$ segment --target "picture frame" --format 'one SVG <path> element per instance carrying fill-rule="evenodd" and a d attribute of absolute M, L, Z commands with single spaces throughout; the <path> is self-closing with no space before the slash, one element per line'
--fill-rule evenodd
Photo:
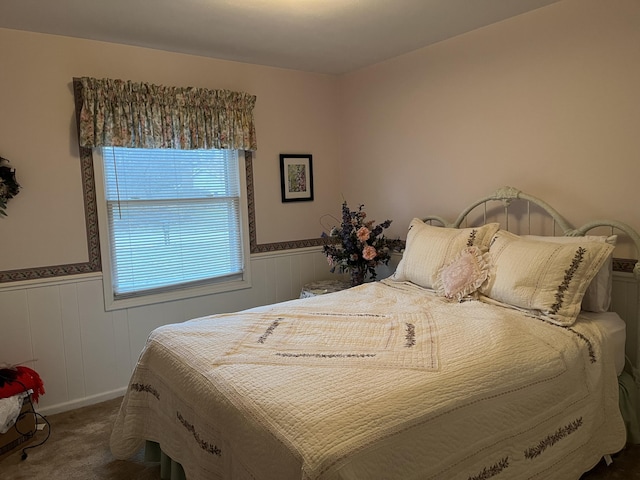
<path fill-rule="evenodd" d="M 281 193 L 283 202 L 314 201 L 312 154 L 280 154 Z"/>

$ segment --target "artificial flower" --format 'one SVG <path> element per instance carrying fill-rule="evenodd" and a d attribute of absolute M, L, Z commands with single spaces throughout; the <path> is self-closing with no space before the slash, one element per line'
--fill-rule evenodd
<path fill-rule="evenodd" d="M 323 232 L 322 236 L 329 241 L 322 247 L 333 272 L 337 270 L 341 273 L 347 272 L 352 274 L 352 285 L 362 283 L 368 275 L 372 280 L 376 278 L 376 268 L 380 263 L 387 265 L 391 257 L 391 242 L 383 235 L 383 231 L 391 225 L 391 219 L 374 226 L 374 220 L 366 221 L 366 213 L 363 209 L 364 205 L 360 205 L 357 210 L 350 210 L 345 201 L 342 206 L 342 221 L 340 227 L 333 227 L 328 235 Z"/>

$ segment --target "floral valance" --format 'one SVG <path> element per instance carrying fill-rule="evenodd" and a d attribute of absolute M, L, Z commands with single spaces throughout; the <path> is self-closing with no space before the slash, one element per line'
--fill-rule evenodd
<path fill-rule="evenodd" d="M 190 87 L 169 87 L 112 79 L 99 79 L 84 77 L 74 80 L 81 82 L 82 107 L 79 117 L 79 140 L 82 147 L 116 146 L 133 148 L 218 149 L 256 150 L 257 146 L 253 113 L 256 97 L 246 93 Z"/>

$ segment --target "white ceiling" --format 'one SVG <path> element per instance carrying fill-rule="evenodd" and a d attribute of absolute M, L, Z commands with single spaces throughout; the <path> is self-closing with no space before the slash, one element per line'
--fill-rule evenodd
<path fill-rule="evenodd" d="M 328 74 L 342 74 L 517 15 L 554 3 L 559 0 L 0 0 L 0 27 L 92 39 L 223 59 Z"/>

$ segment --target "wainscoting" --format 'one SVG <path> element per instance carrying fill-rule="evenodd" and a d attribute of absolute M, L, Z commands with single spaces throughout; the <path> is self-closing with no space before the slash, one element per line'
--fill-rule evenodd
<path fill-rule="evenodd" d="M 42 377 L 47 393 L 40 398 L 39 411 L 48 414 L 55 413 L 113 398 L 124 393 L 132 370 L 150 332 L 157 327 L 207 315 L 240 310 L 256 306 L 298 298 L 302 287 L 307 282 L 331 278 L 326 259 L 319 247 L 251 255 L 252 288 L 236 291 L 108 312 L 104 308 L 102 276 L 98 274 L 77 275 L 38 281 L 3 284 L 0 289 L 0 363 L 23 363 L 35 369 Z"/>
<path fill-rule="evenodd" d="M 0 363 L 25 363 L 35 369 L 43 379 L 46 391 L 38 407 L 41 414 L 52 414 L 114 398 L 123 394 L 134 366 L 149 334 L 156 327 L 212 314 L 229 312 L 297 298 L 304 283 L 335 277 L 328 271 L 326 259 L 318 247 L 251 255 L 252 288 L 243 290 L 108 312 L 104 309 L 102 277 L 99 273 L 1 285 L 0 291 Z M 636 365 L 640 359 L 638 335 L 639 288 L 630 274 L 615 272 L 614 278 L 613 308 L 628 322 L 627 354 Z M 379 269 L 379 279 L 388 276 L 395 268 L 400 256 L 395 254 L 391 266 Z"/>

